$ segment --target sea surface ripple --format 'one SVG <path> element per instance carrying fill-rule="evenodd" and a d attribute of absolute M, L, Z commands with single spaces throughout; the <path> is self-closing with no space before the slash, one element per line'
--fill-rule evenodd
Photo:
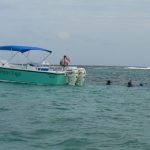
<path fill-rule="evenodd" d="M 150 91 L 150 70 L 133 70 L 122 67 L 86 67 L 87 73 L 87 78 L 84 87 L 70 86 L 41 86 L 25 84 L 4 83 L 0 81 L 0 150 L 149 150 L 150 148 Z M 133 83 L 133 88 L 127 87 L 127 82 L 131 79 Z M 112 80 L 112 85 L 106 85 L 106 80 Z M 139 86 L 139 82 L 143 84 L 143 87 Z"/>

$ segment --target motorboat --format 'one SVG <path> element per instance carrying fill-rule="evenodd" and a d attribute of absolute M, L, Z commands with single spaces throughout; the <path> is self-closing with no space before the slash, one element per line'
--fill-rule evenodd
<path fill-rule="evenodd" d="M 47 57 L 46 55 L 45 59 L 49 58 L 48 57 L 52 52 L 53 51 L 46 49 L 37 47 L 25 46 L 11 45 L 7 45 L 5 46 L 0 46 L 0 51 L 9 51 L 13 54 L 12 55 L 9 60 L 0 60 L 0 81 L 8 82 L 25 83 L 29 84 L 48 85 L 71 85 L 76 86 L 74 85 L 80 86 L 84 85 L 85 78 L 86 74 L 86 72 L 85 68 L 73 67 L 67 67 L 64 71 L 61 66 L 57 67 L 53 65 L 48 64 L 46 61 L 42 61 L 42 63 L 37 63 L 29 62 L 25 64 L 15 64 L 10 62 L 10 60 L 14 58 L 19 53 L 20 53 L 27 57 L 29 55 L 24 55 L 24 54 L 29 52 L 30 51 L 43 51 L 47 53 Z"/>

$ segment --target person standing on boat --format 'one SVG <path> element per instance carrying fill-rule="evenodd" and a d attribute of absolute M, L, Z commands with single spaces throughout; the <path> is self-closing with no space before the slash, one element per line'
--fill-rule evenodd
<path fill-rule="evenodd" d="M 66 70 L 66 68 L 70 62 L 70 60 L 65 54 L 62 59 L 60 61 L 60 65 L 63 66 L 63 70 Z"/>

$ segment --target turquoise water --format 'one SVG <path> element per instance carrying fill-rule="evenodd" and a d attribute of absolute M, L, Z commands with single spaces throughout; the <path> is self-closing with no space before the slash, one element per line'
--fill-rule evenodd
<path fill-rule="evenodd" d="M 86 67 L 88 75 L 85 85 L 83 87 L 63 86 L 41 86 L 22 84 L 4 83 L 0 82 L 0 150 L 149 150 L 150 148 L 150 70 L 134 70 L 126 69 L 123 67 Z M 132 79 L 133 85 L 132 89 L 127 87 L 127 83 L 129 79 Z M 112 81 L 111 85 L 105 85 L 108 79 Z M 139 83 L 143 83 L 143 87 L 139 87 Z"/>

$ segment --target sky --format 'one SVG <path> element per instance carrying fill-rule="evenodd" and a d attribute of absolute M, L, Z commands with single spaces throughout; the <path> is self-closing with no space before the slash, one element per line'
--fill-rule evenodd
<path fill-rule="evenodd" d="M 0 45 L 21 45 L 42 47 L 53 51 L 49 59 L 51 63 L 58 64 L 64 54 L 70 58 L 72 65 L 84 65 L 117 66 L 150 66 L 150 0 L 0 0 Z M 36 59 L 41 56 L 35 55 Z"/>

